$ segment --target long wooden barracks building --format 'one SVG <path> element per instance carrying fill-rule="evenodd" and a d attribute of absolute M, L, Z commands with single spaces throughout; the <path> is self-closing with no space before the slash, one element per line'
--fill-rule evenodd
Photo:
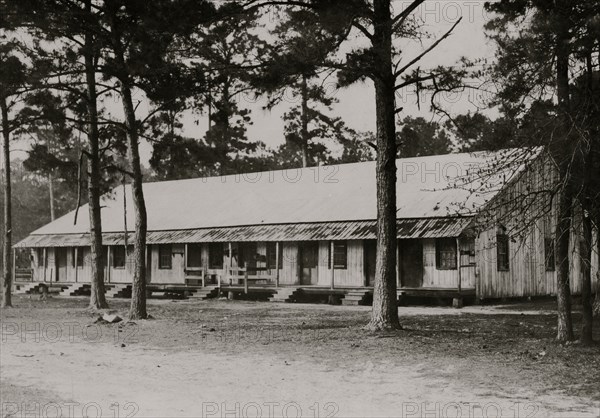
<path fill-rule="evenodd" d="M 220 290 L 269 291 L 275 300 L 291 300 L 303 293 L 334 293 L 358 303 L 367 300 L 374 281 L 376 245 L 376 207 L 375 162 L 357 163 L 143 184 L 148 216 L 147 254 L 148 282 L 151 290 L 190 289 L 208 297 Z M 397 189 L 397 279 L 399 294 L 489 298 L 553 295 L 556 291 L 554 244 L 555 210 L 550 191 L 557 170 L 543 148 L 457 154 L 399 159 Z M 74 213 L 70 213 L 35 231 L 14 247 L 31 249 L 32 287 L 42 283 L 62 287 L 65 295 L 89 286 L 89 219 L 84 205 L 74 226 Z M 105 281 L 113 295 L 126 290 L 132 280 L 132 261 L 125 246 L 125 236 L 133 243 L 133 232 L 125 230 L 124 225 L 134 226 L 132 205 L 130 186 L 123 186 L 102 197 L 103 243 L 105 247 Z M 580 292 L 579 232 L 576 226 L 572 233 L 572 292 Z M 594 257 L 594 273 L 599 269 Z"/>

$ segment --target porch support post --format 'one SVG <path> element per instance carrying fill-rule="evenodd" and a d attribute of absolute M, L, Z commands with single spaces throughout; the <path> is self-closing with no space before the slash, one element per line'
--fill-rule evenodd
<path fill-rule="evenodd" d="M 276 256 L 275 267 L 276 275 L 275 279 L 277 289 L 280 285 L 279 281 L 280 279 L 279 265 L 280 255 L 280 244 L 278 240 L 276 243 Z"/>
<path fill-rule="evenodd" d="M 74 255 L 75 259 L 73 265 L 74 263 L 75 269 L 75 281 L 77 284 L 78 280 L 78 257 L 79 247 L 76 246 L 74 249 Z"/>
<path fill-rule="evenodd" d="M 231 277 L 233 265 L 232 248 L 232 244 L 230 241 L 228 244 L 228 251 L 229 261 L 228 266 L 229 264 L 227 275 L 227 279 L 228 277 L 227 283 L 232 284 L 231 281 Z"/>
<path fill-rule="evenodd" d="M 47 249 L 45 246 L 43 249 L 43 266 L 44 270 L 43 275 L 43 280 L 45 283 L 46 279 L 47 263 Z"/>
<path fill-rule="evenodd" d="M 13 248 L 11 248 L 12 254 L 12 278 L 11 283 L 13 288 L 16 280 L 16 252 L 17 250 Z M 12 293 L 12 289 L 11 287 L 11 291 Z"/>
<path fill-rule="evenodd" d="M 330 262 L 331 270 L 330 268 L 331 289 L 335 289 L 335 275 L 334 254 L 334 242 L 332 239 L 330 242 Z"/>
<path fill-rule="evenodd" d="M 60 250 L 64 247 L 55 247 L 54 250 L 54 269 L 53 271 L 54 273 L 51 278 L 51 282 L 54 282 L 59 280 L 60 279 L 59 274 L 59 256 Z"/>
<path fill-rule="evenodd" d="M 188 243 L 184 244 L 184 278 L 185 276 L 186 271 L 188 264 Z"/>
<path fill-rule="evenodd" d="M 110 276 L 112 260 L 111 253 L 112 255 L 111 246 L 107 246 L 107 255 L 106 260 L 107 258 L 107 264 L 105 267 L 105 280 L 109 283 L 111 283 L 111 274 Z M 126 253 L 127 255 L 127 250 Z"/>
<path fill-rule="evenodd" d="M 461 264 L 461 258 L 460 241 L 458 237 L 456 238 L 457 256 L 457 289 L 460 296 L 461 292 L 462 283 L 462 278 L 461 269 L 462 271 Z"/>
<path fill-rule="evenodd" d="M 453 307 L 459 309 L 463 307 L 463 299 L 461 293 L 462 280 L 461 275 L 462 277 L 461 270 L 461 258 L 460 241 L 458 237 L 456 239 L 456 245 L 457 249 L 456 253 L 457 261 L 457 293 L 458 291 L 457 297 L 453 299 Z"/>
<path fill-rule="evenodd" d="M 366 288 L 368 285 L 368 276 L 366 254 L 366 240 L 362 239 L 362 245 L 363 257 L 362 255 L 363 261 L 363 284 Z"/>
<path fill-rule="evenodd" d="M 248 262 L 245 262 L 244 265 L 244 293 L 247 294 L 248 294 Z"/>
<path fill-rule="evenodd" d="M 397 243 L 396 248 L 396 271 L 397 289 L 401 288 L 400 267 L 400 254 L 401 250 L 400 246 L 398 242 L 399 240 L 396 238 Z M 423 262 L 423 260 L 421 260 L 421 265 Z"/>

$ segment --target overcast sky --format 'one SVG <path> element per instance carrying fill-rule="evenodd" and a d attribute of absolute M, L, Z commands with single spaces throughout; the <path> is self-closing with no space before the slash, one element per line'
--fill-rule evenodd
<path fill-rule="evenodd" d="M 483 1 L 458 1 L 442 0 L 440 1 L 426 1 L 418 12 L 425 22 L 429 31 L 434 35 L 432 39 L 424 40 L 422 46 L 414 44 L 408 46 L 403 61 L 407 62 L 448 30 L 461 15 L 463 18 L 450 37 L 443 41 L 421 64 L 422 68 L 440 65 L 453 65 L 463 56 L 473 59 L 485 59 L 489 61 L 494 59 L 494 44 L 486 39 L 483 26 L 487 18 Z M 334 105 L 334 114 L 343 118 L 347 125 L 358 131 L 375 131 L 375 102 L 373 85 L 370 81 L 339 90 L 335 90 L 335 80 L 331 80 L 327 85 L 327 89 L 340 101 Z M 254 140 L 261 140 L 271 146 L 276 146 L 284 142 L 282 116 L 291 104 L 284 103 L 271 111 L 263 110 L 264 101 L 253 102 L 250 97 L 241 97 L 241 106 L 252 110 L 253 125 L 248 127 L 248 136 Z M 488 93 L 469 90 L 461 93 L 449 94 L 441 98 L 446 109 L 455 114 L 474 111 L 486 101 Z M 437 117 L 430 112 L 429 97 L 422 97 L 420 111 L 417 105 L 415 95 L 409 91 L 403 91 L 397 97 L 398 105 L 404 107 L 404 112 L 400 115 L 422 116 L 428 118 Z M 197 125 L 191 118 L 186 118 L 185 129 L 187 135 L 193 137 L 202 137 L 207 127 L 207 121 L 203 117 Z M 398 1 L 396 7 L 401 7 L 409 1 Z M 150 146 L 145 146 L 144 153 L 150 153 Z"/>
<path fill-rule="evenodd" d="M 427 30 L 432 34 L 432 38 L 423 40 L 421 45 L 413 43 L 402 46 L 403 53 L 402 61 L 406 63 L 442 35 L 462 16 L 462 20 L 449 38 L 446 39 L 420 63 L 422 69 L 439 65 L 454 65 L 463 56 L 472 59 L 485 59 L 489 61 L 494 59 L 494 45 L 486 39 L 483 26 L 487 18 L 483 1 L 462 0 L 458 1 L 445 0 L 435 1 L 431 0 L 425 2 L 417 12 L 425 22 Z M 342 118 L 348 126 L 358 131 L 375 131 L 375 108 L 374 89 L 371 82 L 358 83 L 348 88 L 337 90 L 335 86 L 335 78 L 327 82 L 326 89 L 339 101 L 334 106 L 333 114 Z M 240 107 L 250 109 L 253 123 L 248 129 L 248 135 L 251 140 L 260 140 L 273 147 L 284 142 L 282 116 L 291 104 L 285 102 L 270 111 L 263 110 L 264 100 L 255 101 L 249 97 L 240 97 Z M 461 93 L 451 94 L 441 97 L 440 101 L 444 108 L 454 114 L 474 111 L 486 101 L 486 93 L 473 90 L 468 90 Z M 400 91 L 397 97 L 398 106 L 402 106 L 404 110 L 400 115 L 422 116 L 430 119 L 440 117 L 430 113 L 429 96 L 421 97 L 420 111 L 416 102 L 416 95 L 409 91 Z M 195 138 L 203 138 L 208 125 L 206 116 L 189 115 L 184 118 L 184 135 Z M 147 166 L 152 150 L 151 145 L 144 140 L 140 148 L 143 163 Z M 24 152 L 29 146 L 21 141 L 15 148 L 12 158 L 25 158 Z M 117 102 L 110 102 L 106 104 L 115 117 L 122 118 L 121 104 Z M 411 1 L 397 1 L 395 5 L 396 11 L 406 6 Z M 141 118 L 146 108 L 145 103 L 140 103 L 138 110 Z M 349 49 L 354 45 L 349 41 L 345 49 Z"/>

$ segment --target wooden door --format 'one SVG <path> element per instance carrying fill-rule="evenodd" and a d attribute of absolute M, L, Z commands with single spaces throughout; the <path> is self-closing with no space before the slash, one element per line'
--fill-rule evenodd
<path fill-rule="evenodd" d="M 374 286 L 376 266 L 376 258 L 377 240 L 364 240 L 364 249 L 365 261 L 364 259 L 365 267 L 365 284 L 368 286 Z"/>
<path fill-rule="evenodd" d="M 55 281 L 67 281 L 67 248 L 56 248 L 55 252 L 56 252 L 55 258 L 56 270 Z"/>
<path fill-rule="evenodd" d="M 423 246 L 421 240 L 416 239 L 399 240 L 398 243 L 400 259 L 400 277 L 402 287 L 417 288 L 423 286 Z"/>
<path fill-rule="evenodd" d="M 301 274 L 300 281 L 302 285 L 312 285 L 318 283 L 318 272 L 317 268 L 318 264 L 318 242 L 314 241 L 302 242 L 299 249 L 300 251 L 300 272 Z"/>

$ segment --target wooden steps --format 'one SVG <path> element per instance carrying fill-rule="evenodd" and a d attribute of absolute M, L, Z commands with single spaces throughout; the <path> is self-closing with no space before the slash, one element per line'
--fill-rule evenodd
<path fill-rule="evenodd" d="M 14 293 L 17 294 L 34 294 L 38 293 L 40 287 L 43 286 L 47 286 L 43 283 L 28 283 L 26 284 L 15 284 L 15 289 Z"/>
<path fill-rule="evenodd" d="M 219 290 L 217 286 L 206 286 L 206 287 L 199 289 L 194 289 L 192 294 L 188 297 L 188 299 L 195 300 L 205 300 L 211 298 L 213 298 L 217 296 Z"/>
<path fill-rule="evenodd" d="M 297 293 L 300 289 L 296 287 L 287 287 L 283 288 L 278 288 L 274 293 L 268 300 L 271 302 L 293 302 L 297 295 Z"/>
<path fill-rule="evenodd" d="M 350 306 L 365 305 L 366 301 L 371 295 L 372 291 L 368 289 L 358 289 L 356 290 L 352 290 L 348 291 L 342 300 L 342 305 Z"/>
<path fill-rule="evenodd" d="M 70 284 L 65 288 L 60 291 L 58 295 L 61 296 L 79 296 L 84 295 L 90 293 L 88 292 L 90 285 L 86 283 L 73 283 L 75 284 Z"/>
<path fill-rule="evenodd" d="M 124 284 L 126 285 L 115 285 L 111 288 L 106 291 L 106 297 L 115 298 L 126 298 L 131 297 L 131 291 L 132 285 L 128 285 Z"/>

